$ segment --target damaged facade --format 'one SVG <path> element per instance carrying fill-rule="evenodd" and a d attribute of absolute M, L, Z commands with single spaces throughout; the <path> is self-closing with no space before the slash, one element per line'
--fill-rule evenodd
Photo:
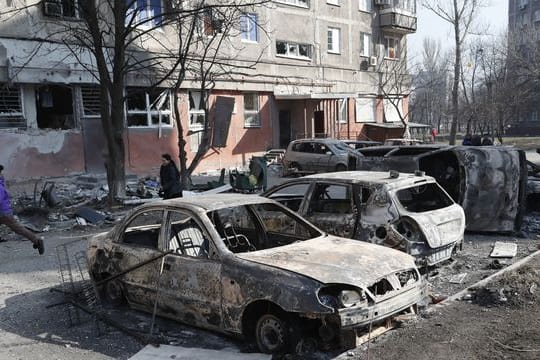
<path fill-rule="evenodd" d="M 265 6 L 256 7 L 243 21 L 247 23 L 231 42 L 242 49 L 242 56 L 249 60 L 261 54 L 261 59 L 251 73 L 217 82 L 210 98 L 210 109 L 218 96 L 234 98 L 234 106 L 226 143 L 211 149 L 196 171 L 244 166 L 253 154 L 259 154 L 270 148 L 284 148 L 294 138 L 321 136 L 360 139 L 377 137 L 379 127 L 372 126 L 383 122 L 394 125 L 390 137 L 401 135 L 402 127 L 396 110 L 379 92 L 379 75 L 382 63 L 405 59 L 406 35 L 416 31 L 416 2 L 396 0 L 390 5 L 370 1 L 332 2 L 301 0 L 276 0 Z M 24 9 L 17 10 L 18 2 L 0 1 L 1 7 L 11 15 L 0 22 L 0 140 L 2 147 L 0 162 L 6 165 L 6 172 L 10 177 L 27 178 L 104 171 L 105 141 L 99 115 L 99 92 L 95 78 L 61 43 L 54 35 L 59 23 L 76 23 L 79 15 L 73 0 L 29 1 Z M 177 138 L 170 98 L 166 88 L 145 91 L 143 78 L 133 73 L 126 81 L 126 171 L 132 173 L 144 174 L 156 170 L 160 153 L 177 154 Z M 188 145 L 188 162 L 198 147 L 201 110 L 197 106 L 200 95 L 196 90 L 196 84 L 188 82 L 182 92 L 181 112 Z M 148 17 L 161 10 L 155 8 L 159 2 L 144 0 Z M 394 94 L 403 110 L 407 114 L 407 97 L 402 94 Z M 165 30 L 154 34 L 156 40 L 167 37 Z M 147 50 L 152 51 L 153 43 L 149 39 Z M 10 172 L 16 163 L 17 173 Z"/>

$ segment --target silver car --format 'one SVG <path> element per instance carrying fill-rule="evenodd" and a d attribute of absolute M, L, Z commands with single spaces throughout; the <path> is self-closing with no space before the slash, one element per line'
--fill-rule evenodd
<path fill-rule="evenodd" d="M 415 305 L 425 297 L 426 286 L 415 265 L 413 257 L 392 249 L 325 234 L 293 212 L 272 200 L 253 195 L 221 194 L 167 200 L 146 204 L 136 208 L 109 232 L 90 238 L 88 246 L 89 271 L 93 279 L 100 282 L 104 296 L 114 302 L 125 301 L 132 307 L 167 317 L 195 326 L 255 340 L 260 351 L 268 353 L 281 352 L 296 347 L 303 338 L 317 339 L 324 347 L 340 343 L 343 335 L 349 338 L 374 323 L 380 322 Z"/>
<path fill-rule="evenodd" d="M 313 173 L 335 171 L 344 171 L 348 169 L 350 163 L 356 165 L 356 157 L 353 149 L 341 141 L 334 139 L 323 138 L 319 139 L 303 139 L 292 141 L 289 145 L 282 160 L 284 175 L 289 175 L 293 173 Z M 351 161 L 352 156 L 355 160 Z"/>

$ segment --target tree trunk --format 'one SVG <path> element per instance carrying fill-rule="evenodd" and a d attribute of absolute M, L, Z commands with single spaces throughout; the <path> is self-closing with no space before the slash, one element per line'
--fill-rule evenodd
<path fill-rule="evenodd" d="M 455 49 L 455 53 L 454 76 L 452 90 L 452 119 L 450 131 L 449 142 L 450 145 L 454 145 L 456 139 L 457 127 L 459 112 L 459 101 L 458 97 L 459 93 L 459 85 L 461 62 L 461 54 L 460 33 L 460 29 L 459 18 L 454 23 Z M 456 0 L 454 0 L 454 10 L 457 14 L 458 5 Z"/>

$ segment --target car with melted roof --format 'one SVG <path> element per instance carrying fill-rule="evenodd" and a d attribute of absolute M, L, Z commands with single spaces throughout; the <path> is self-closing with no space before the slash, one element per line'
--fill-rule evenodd
<path fill-rule="evenodd" d="M 131 307 L 173 319 L 191 325 L 249 339 L 254 339 L 260 351 L 267 353 L 283 352 L 298 345 L 300 339 L 311 338 L 324 346 L 339 344 L 343 334 L 355 334 L 414 306 L 425 297 L 426 286 L 411 256 L 396 250 L 326 234 L 298 215 L 274 201 L 257 195 L 217 194 L 167 200 L 144 204 L 134 209 L 110 231 L 89 239 L 87 257 L 90 275 L 99 287 L 104 298 L 114 302 L 126 301 Z"/>
<path fill-rule="evenodd" d="M 317 174 L 289 180 L 266 191 L 261 195 L 279 202 L 302 216 L 326 232 L 339 236 L 370 242 L 401 250 L 415 257 L 418 266 L 432 266 L 449 259 L 456 248 L 461 246 L 464 237 L 465 219 L 464 211 L 439 185 L 435 179 L 420 172 L 415 174 L 396 172 L 350 171 L 346 172 Z"/>

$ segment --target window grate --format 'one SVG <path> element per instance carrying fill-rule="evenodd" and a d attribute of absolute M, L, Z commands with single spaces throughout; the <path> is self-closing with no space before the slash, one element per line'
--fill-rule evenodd
<path fill-rule="evenodd" d="M 81 92 L 83 104 L 83 108 L 84 116 L 91 117 L 100 116 L 100 90 L 98 87 L 88 86 L 81 88 Z"/>
<path fill-rule="evenodd" d="M 19 88 L 0 88 L 0 128 L 26 128 L 26 122 L 23 113 L 21 97 L 21 93 Z"/>

